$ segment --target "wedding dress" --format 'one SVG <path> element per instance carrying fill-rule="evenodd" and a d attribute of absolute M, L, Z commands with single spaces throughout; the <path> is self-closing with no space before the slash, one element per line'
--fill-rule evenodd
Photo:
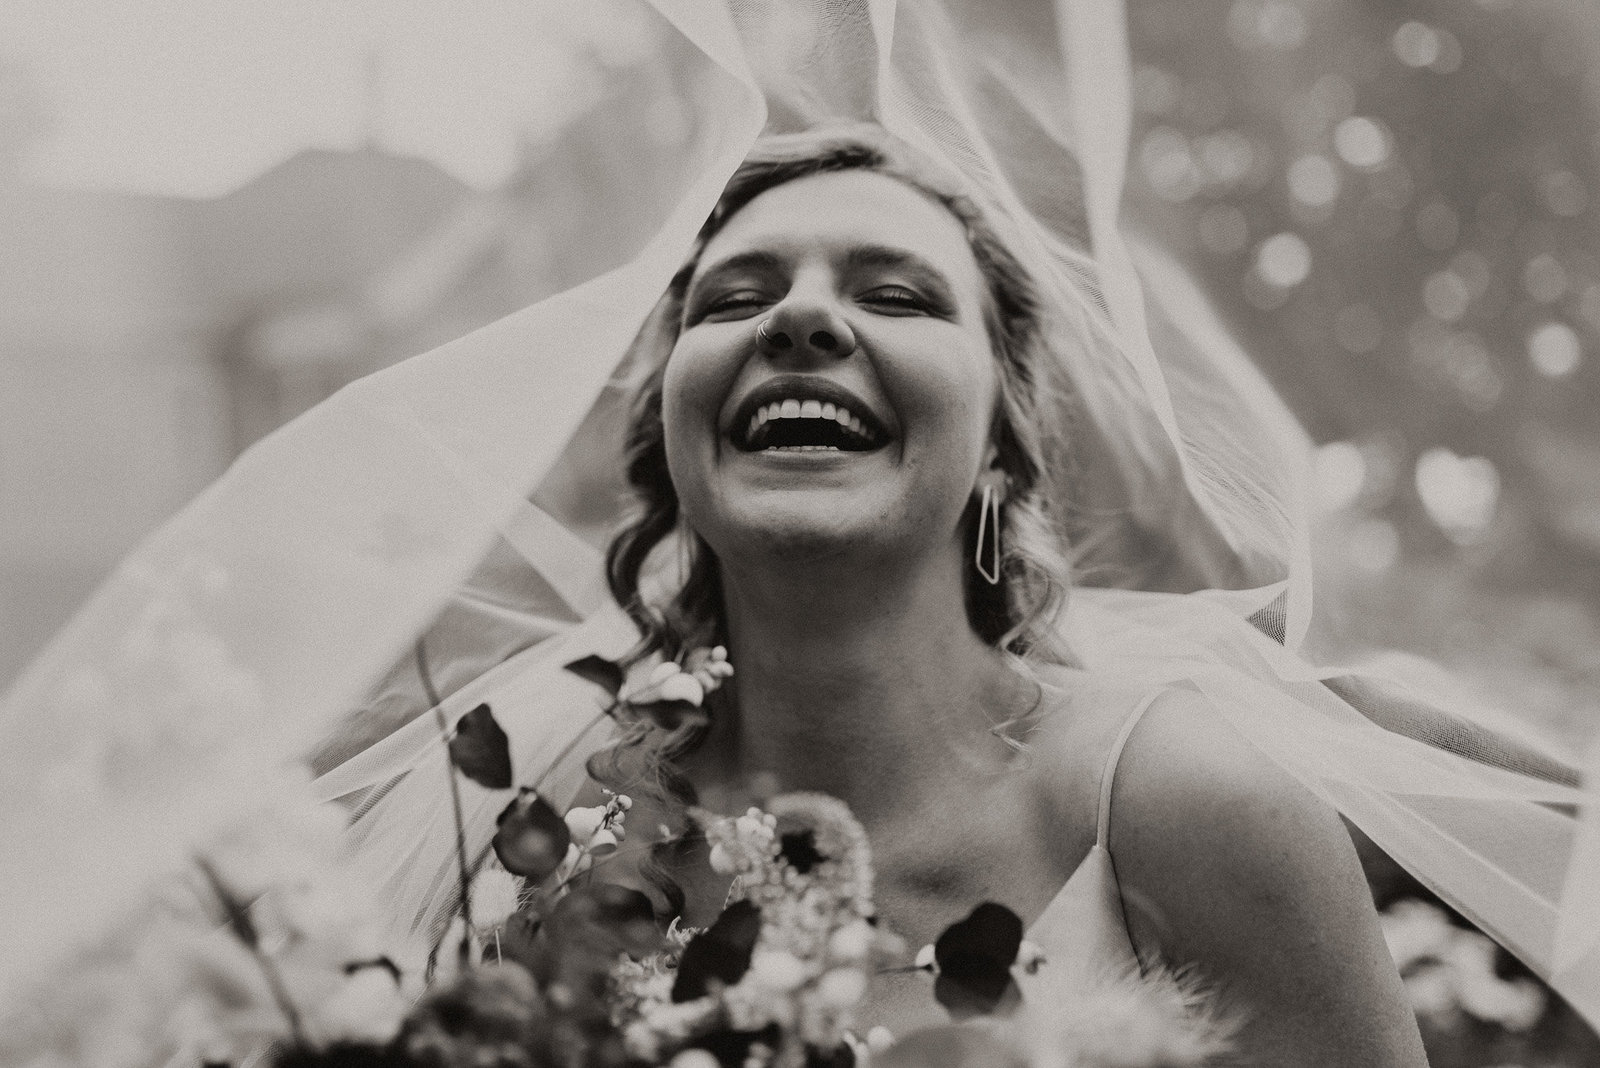
<path fill-rule="evenodd" d="M 1061 625 L 1086 666 L 1140 686 L 1197 689 L 1252 743 L 1600 1023 L 1600 821 L 1592 792 L 1528 771 L 1542 764 L 1438 715 L 1390 716 L 1323 683 L 1337 674 L 1298 656 L 1311 614 L 1304 436 L 1173 261 L 1129 238 L 1120 208 L 1131 115 L 1124 11 L 1116 0 L 1000 4 L 906 0 L 656 0 L 640 9 L 683 87 L 682 168 L 659 176 L 673 205 L 630 261 L 589 282 L 352 386 L 245 453 L 226 476 L 130 556 L 8 695 L 0 719 L 0 847 L 11 874 L 0 883 L 0 1003 L 77 947 L 113 928 L 132 898 L 257 811 L 262 794 L 344 800 L 353 813 L 348 846 L 398 937 L 427 936 L 449 911 L 454 858 L 439 737 L 415 672 L 417 654 L 431 665 L 450 717 L 488 698 L 511 739 L 516 775 L 564 803 L 583 779 L 582 759 L 608 738 L 593 688 L 560 669 L 587 652 L 617 656 L 634 641 L 630 624 L 604 594 L 594 502 L 616 485 L 621 418 L 637 376 L 628 351 L 730 175 L 760 134 L 840 121 L 872 122 L 958 171 L 1047 297 L 1050 335 L 1085 416 L 1074 440 L 1090 472 L 1084 504 L 1121 523 L 1093 563 L 1163 562 L 1140 590 L 1077 588 Z M 1108 894 L 1097 851 L 1041 922 L 1045 931 L 1089 929 L 1079 913 Z M 507 795 L 467 784 L 463 805 L 470 848 L 486 843 Z M 292 770 L 310 753 L 321 775 L 311 788 Z M 585 118 L 604 137 L 604 110 Z"/>

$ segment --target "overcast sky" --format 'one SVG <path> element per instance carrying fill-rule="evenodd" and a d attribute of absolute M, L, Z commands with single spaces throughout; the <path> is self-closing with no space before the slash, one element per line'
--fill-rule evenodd
<path fill-rule="evenodd" d="M 583 90 L 577 50 L 591 42 L 606 50 L 639 47 L 622 0 L 35 0 L 0 2 L 0 59 L 27 72 L 48 109 L 50 132 L 24 156 L 24 174 L 34 181 L 203 196 L 223 193 L 306 146 L 356 147 L 376 121 L 382 145 L 431 158 L 462 179 L 483 186 L 503 179 L 513 162 L 517 128 L 547 129 L 568 112 Z"/>

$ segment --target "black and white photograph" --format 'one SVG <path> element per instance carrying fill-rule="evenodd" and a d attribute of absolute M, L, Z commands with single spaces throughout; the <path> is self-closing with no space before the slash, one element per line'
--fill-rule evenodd
<path fill-rule="evenodd" d="M 1584 0 L 16 0 L 0 9 L 0 1067 L 65 1068 L 1600 1068 L 1600 3 Z"/>

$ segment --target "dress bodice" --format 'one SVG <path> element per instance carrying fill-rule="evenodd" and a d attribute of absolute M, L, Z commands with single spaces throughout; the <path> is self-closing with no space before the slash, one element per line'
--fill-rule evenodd
<path fill-rule="evenodd" d="M 1026 939 L 1043 951 L 1043 961 L 1031 974 L 1016 970 L 1024 999 L 1034 1005 L 1062 1004 L 1107 982 L 1139 975 L 1142 969 L 1127 928 L 1123 902 L 1109 846 L 1111 800 L 1116 770 L 1124 747 L 1137 723 L 1161 691 L 1152 689 L 1112 709 L 1114 734 L 1102 764 L 1096 791 L 1096 840 L 1073 872 L 1026 931 Z M 941 1023 L 946 1019 L 922 975 L 896 976 L 898 991 L 883 991 L 882 1006 L 895 1006 L 891 1031 Z M 869 1007 L 867 1026 L 882 1022 Z M 922 986 L 920 992 L 906 989 L 913 982 Z"/>

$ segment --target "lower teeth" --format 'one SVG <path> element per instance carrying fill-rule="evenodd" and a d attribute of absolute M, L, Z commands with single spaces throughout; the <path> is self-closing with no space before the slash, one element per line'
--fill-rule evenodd
<path fill-rule="evenodd" d="M 770 446 L 767 451 L 802 452 L 831 451 L 842 451 L 835 446 L 829 445 L 785 445 L 781 446 Z"/>

